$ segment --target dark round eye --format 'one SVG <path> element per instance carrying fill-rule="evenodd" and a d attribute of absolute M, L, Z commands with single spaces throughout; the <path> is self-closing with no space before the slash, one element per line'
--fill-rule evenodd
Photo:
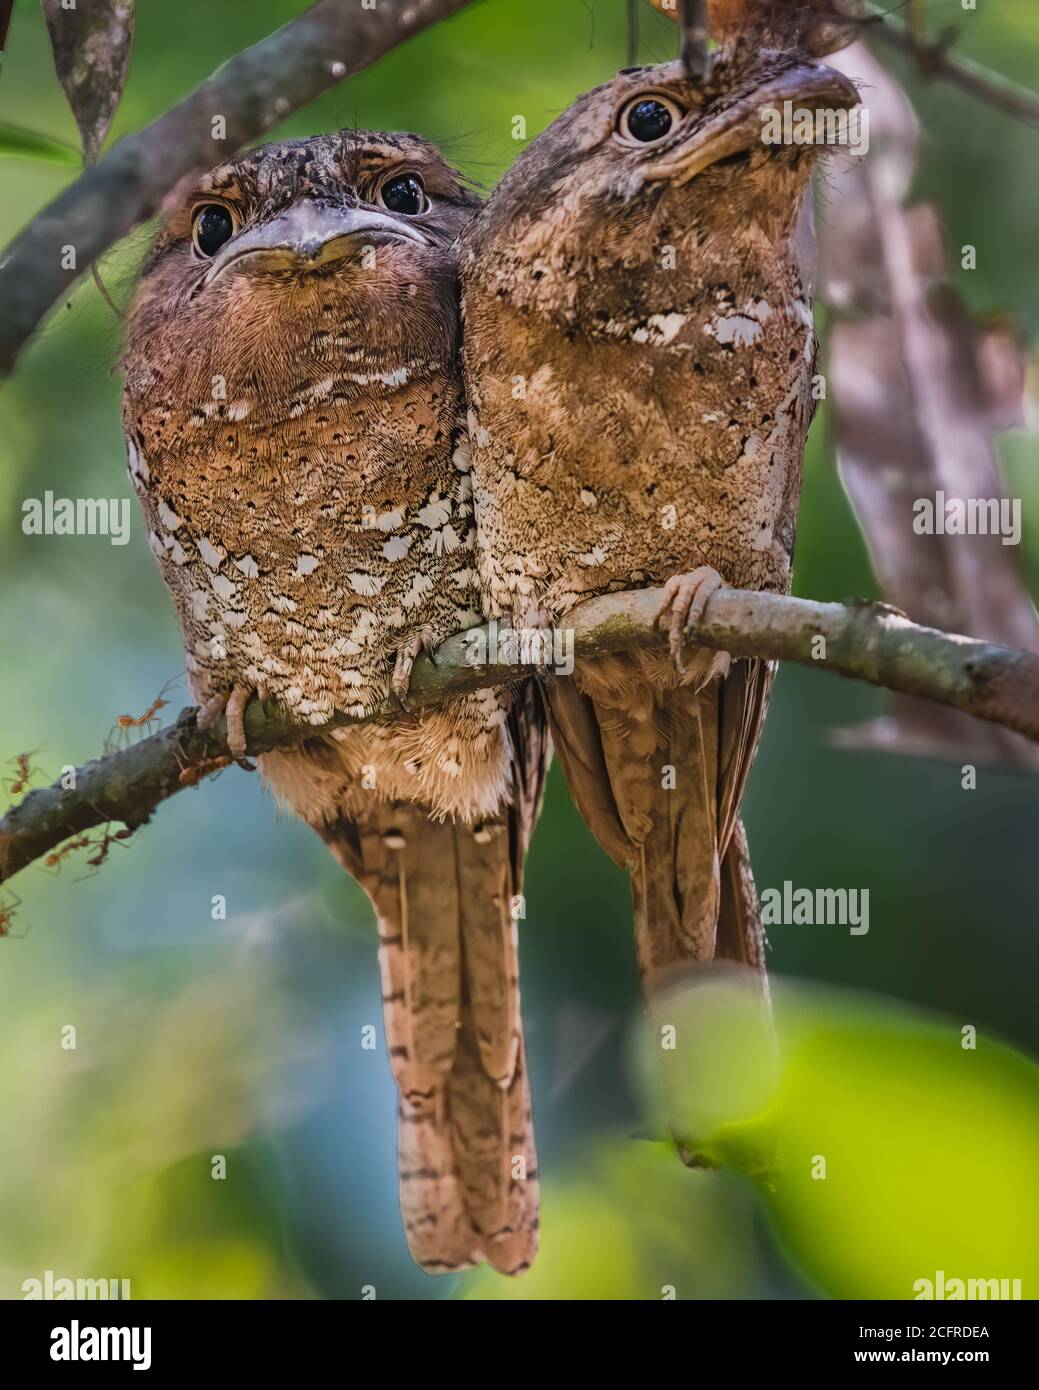
<path fill-rule="evenodd" d="M 208 257 L 214 255 L 234 234 L 235 228 L 231 214 L 223 205 L 211 204 L 199 208 L 195 213 L 192 232 L 194 244 L 200 253 Z"/>
<path fill-rule="evenodd" d="M 681 118 L 683 112 L 673 103 L 657 96 L 636 98 L 622 111 L 619 123 L 619 133 L 630 140 L 643 144 L 654 143 L 664 138 Z"/>
<path fill-rule="evenodd" d="M 403 174 L 386 181 L 379 193 L 383 205 L 390 211 L 412 216 L 422 213 L 427 205 L 423 183 L 415 174 Z"/>

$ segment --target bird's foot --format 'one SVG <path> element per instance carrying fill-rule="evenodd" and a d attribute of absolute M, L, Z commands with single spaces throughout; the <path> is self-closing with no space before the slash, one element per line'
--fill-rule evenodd
<path fill-rule="evenodd" d="M 391 693 L 402 709 L 409 710 L 408 693 L 413 666 L 418 656 L 424 653 L 433 659 L 434 647 L 432 629 L 422 628 L 409 639 L 405 646 L 398 650 L 391 679 Z"/>
<path fill-rule="evenodd" d="M 222 714 L 226 714 L 228 746 L 234 759 L 252 770 L 252 765 L 247 762 L 247 743 L 244 725 L 245 709 L 254 691 L 242 685 L 236 685 L 228 691 L 219 692 L 208 699 L 199 709 L 196 719 L 197 727 L 202 730 L 207 730 L 215 724 Z"/>
<path fill-rule="evenodd" d="M 514 605 L 511 617 L 515 655 L 517 663 L 532 667 L 537 675 L 546 678 L 552 673 L 554 619 L 548 609 L 529 600 L 523 598 Z"/>
<path fill-rule="evenodd" d="M 668 627 L 670 652 L 677 670 L 684 673 L 685 669 L 682 659 L 683 640 L 699 624 L 709 600 L 718 589 L 724 587 L 724 581 L 716 570 L 708 566 L 701 566 L 691 572 L 670 577 L 664 586 L 664 599 L 657 620 L 662 626 L 669 613 Z"/>

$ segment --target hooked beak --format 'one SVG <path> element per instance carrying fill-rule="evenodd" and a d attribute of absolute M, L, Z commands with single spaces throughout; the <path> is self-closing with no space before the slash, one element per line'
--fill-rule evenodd
<path fill-rule="evenodd" d="M 362 207 L 324 207 L 309 201 L 301 201 L 261 226 L 248 229 L 231 238 L 209 262 L 202 284 L 209 284 L 228 271 L 239 273 L 259 273 L 282 270 L 306 271 L 319 268 L 346 257 L 360 245 L 395 240 L 428 244 L 427 239 L 418 229 L 389 214 Z"/>
<path fill-rule="evenodd" d="M 684 185 L 706 168 L 728 158 L 752 150 L 759 145 L 766 151 L 771 147 L 763 139 L 765 108 L 782 109 L 788 100 L 794 108 L 814 112 L 825 110 L 850 111 L 859 104 L 858 92 L 851 80 L 834 69 L 818 64 L 801 64 L 768 81 L 699 127 L 686 142 L 648 168 L 645 174 L 646 179 L 669 179 L 679 186 Z"/>

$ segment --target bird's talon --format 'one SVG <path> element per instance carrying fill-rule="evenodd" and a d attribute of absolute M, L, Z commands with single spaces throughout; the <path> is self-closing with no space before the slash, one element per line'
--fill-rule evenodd
<path fill-rule="evenodd" d="M 246 762 L 247 742 L 244 725 L 245 709 L 254 691 L 242 686 L 235 686 L 229 691 L 220 692 L 212 696 L 200 707 L 196 716 L 196 725 L 202 732 L 212 728 L 222 714 L 226 716 L 228 747 L 234 761 L 241 763 Z"/>
<path fill-rule="evenodd" d="M 252 692 L 243 686 L 234 686 L 227 701 L 226 712 L 228 745 L 232 755 L 238 763 L 245 760 L 247 751 L 247 742 L 244 725 L 245 710 Z"/>
<path fill-rule="evenodd" d="M 391 698 L 396 700 L 404 712 L 409 712 L 408 695 L 411 676 L 415 660 L 424 653 L 432 659 L 433 647 L 432 634 L 428 629 L 424 629 L 411 637 L 405 646 L 398 650 L 391 679 Z"/>
<path fill-rule="evenodd" d="M 669 578 L 663 588 L 664 597 L 658 619 L 661 623 L 668 617 L 669 649 L 677 671 L 684 674 L 685 669 L 681 655 L 684 638 L 699 625 L 710 597 L 725 584 L 719 573 L 710 566 L 701 566 L 691 572 Z"/>
<path fill-rule="evenodd" d="M 196 725 L 199 730 L 204 731 L 211 729 L 225 709 L 229 696 L 229 692 L 221 692 L 212 696 L 203 704 L 199 707 L 196 716 Z"/>

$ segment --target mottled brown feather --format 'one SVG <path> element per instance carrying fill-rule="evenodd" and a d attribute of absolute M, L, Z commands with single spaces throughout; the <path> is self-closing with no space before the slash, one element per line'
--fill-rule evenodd
<path fill-rule="evenodd" d="M 474 511 L 461 384 L 455 240 L 478 201 L 432 146 L 414 135 L 348 131 L 260 147 L 210 172 L 164 222 L 145 264 L 126 334 L 124 409 L 132 479 L 149 523 L 150 541 L 180 617 L 191 689 L 201 704 L 260 693 L 292 709 L 315 737 L 258 759 L 277 797 L 316 829 L 376 904 L 388 1052 L 400 1091 L 399 1168 L 404 1225 L 414 1258 L 430 1272 L 460 1269 L 484 1259 L 512 1273 L 528 1266 L 536 1245 L 537 1179 L 521 1033 L 513 898 L 539 803 L 548 747 L 541 710 L 528 692 L 480 691 L 443 707 L 323 733 L 335 711 L 366 716 L 406 682 L 414 654 L 479 620 Z M 219 260 L 192 241 L 195 213 L 203 205 L 222 208 L 235 225 Z M 421 177 L 429 204 L 413 216 L 381 200 L 388 179 Z M 511 1176 L 517 1154 L 527 1174 Z"/>
<path fill-rule="evenodd" d="M 807 186 L 817 147 L 762 143 L 760 107 L 776 93 L 822 92 L 839 107 L 856 101 L 850 82 L 816 63 L 804 24 L 779 22 L 771 10 L 766 28 L 731 38 L 714 53 L 708 80 L 693 84 L 679 63 L 627 71 L 578 99 L 520 155 L 486 206 L 462 234 L 463 342 L 484 610 L 494 618 L 537 610 L 558 623 L 586 595 L 665 582 L 673 576 L 709 566 L 731 585 L 784 592 L 789 588 L 805 438 L 812 416 L 816 348 L 805 263 Z M 769 666 L 702 652 L 687 656 L 684 673 L 656 653 L 588 659 L 548 691 L 554 742 L 579 808 L 606 851 L 632 872 L 638 959 L 650 1000 L 682 967 L 723 957 L 752 964 L 764 989 L 762 941 L 739 806 L 766 709 L 772 674 Z M 624 113 L 645 98 L 670 101 L 671 125 L 657 143 L 625 138 Z M 733 134 L 718 157 L 700 161 L 698 141 L 721 129 Z"/>
<path fill-rule="evenodd" d="M 380 968 L 388 1050 L 401 1096 L 399 1116 L 399 1168 L 404 1225 L 415 1260 L 430 1270 L 462 1269 L 486 1260 L 505 1273 L 519 1273 L 533 1261 L 537 1237 L 537 1173 L 528 1081 L 524 1063 L 513 901 L 522 889 L 513 869 L 512 840 L 529 834 L 513 808 L 502 818 L 473 825 L 433 821 L 415 805 L 383 803 L 359 820 L 322 826 L 325 841 L 370 895 L 378 916 Z M 520 1160 L 524 1177 L 512 1176 Z"/>

